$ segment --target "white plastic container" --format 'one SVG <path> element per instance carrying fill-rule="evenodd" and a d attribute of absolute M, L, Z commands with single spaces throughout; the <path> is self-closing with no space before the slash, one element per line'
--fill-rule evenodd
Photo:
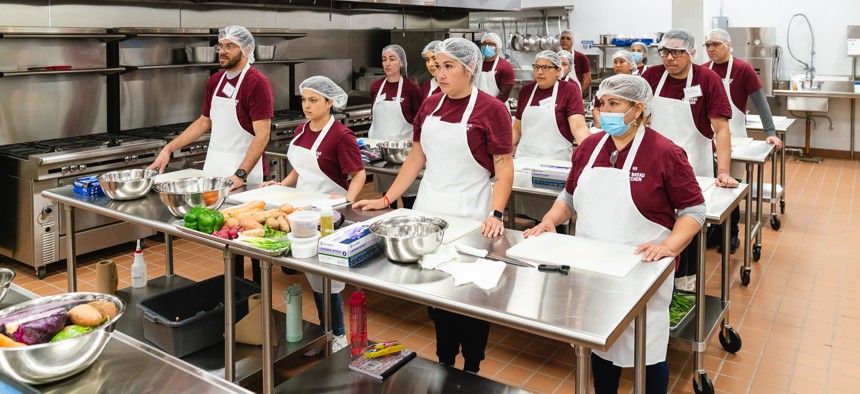
<path fill-rule="evenodd" d="M 291 245 L 291 252 L 293 257 L 298 258 L 308 258 L 316 256 L 318 252 L 318 243 L 320 236 L 320 232 L 315 230 L 313 234 L 309 237 L 298 237 L 294 236 L 295 230 L 287 235 Z"/>
<path fill-rule="evenodd" d="M 134 260 L 131 269 L 131 283 L 133 288 L 141 288 L 147 286 L 147 270 L 146 263 L 143 256 L 141 246 L 141 240 L 137 239 L 137 248 L 134 254 Z"/>
<path fill-rule="evenodd" d="M 288 215 L 291 229 L 291 236 L 298 238 L 307 238 L 315 235 L 319 236 L 319 232 L 317 231 L 320 221 L 320 213 L 316 211 L 300 211 L 298 212 L 294 212 Z"/>
<path fill-rule="evenodd" d="M 854 82 L 854 93 L 860 93 L 860 82 Z"/>

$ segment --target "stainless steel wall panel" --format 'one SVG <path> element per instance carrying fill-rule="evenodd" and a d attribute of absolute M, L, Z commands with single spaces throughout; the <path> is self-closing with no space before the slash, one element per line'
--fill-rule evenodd
<path fill-rule="evenodd" d="M 199 117 L 203 104 L 205 93 L 206 83 L 209 77 L 209 69 L 191 67 L 186 68 L 139 70 L 121 75 L 120 82 L 120 129 L 128 129 L 191 121 Z"/>
<path fill-rule="evenodd" d="M 301 10 L 279 10 L 275 13 L 277 18 L 277 27 L 299 31 L 314 30 L 341 30 L 350 28 L 350 19 L 348 15 L 336 12 L 331 14 L 331 20 L 329 20 L 329 13 L 324 12 Z"/>
<path fill-rule="evenodd" d="M 210 46 L 209 39 L 184 37 L 185 38 L 160 38 L 130 39 L 122 42 L 120 46 L 120 65 L 129 66 L 163 65 L 174 64 L 172 57 L 173 49 L 184 50 L 183 45 L 194 46 Z"/>
<path fill-rule="evenodd" d="M 50 25 L 68 27 L 105 27 L 128 26 L 163 27 L 180 27 L 185 24 L 181 17 L 179 10 L 184 7 L 180 2 L 171 2 L 157 3 L 147 2 L 131 3 L 125 2 L 89 0 L 85 2 L 78 0 L 52 0 L 46 3 L 50 3 Z"/>
<path fill-rule="evenodd" d="M 255 64 L 254 66 L 269 79 L 273 87 L 274 105 L 274 109 L 276 110 L 289 108 L 289 103 L 291 84 L 289 73 L 290 67 L 280 64 Z"/>
<path fill-rule="evenodd" d="M 48 26 L 50 21 L 49 0 L 20 0 L 10 4 L 3 2 L 2 7 L 2 12 L 0 12 L 0 26 Z"/>
<path fill-rule="evenodd" d="M 301 94 L 298 89 L 300 83 L 309 77 L 319 75 L 328 77 L 348 92 L 353 89 L 351 85 L 352 59 L 322 59 L 309 61 L 295 66 L 295 73 L 296 81 L 294 94 L 298 96 Z"/>
<path fill-rule="evenodd" d="M 106 62 L 105 45 L 96 39 L 62 39 L 46 38 L 42 39 L 20 38 L 0 40 L 0 50 L 5 55 L 0 57 L 0 70 L 25 70 L 30 67 L 57 65 L 70 65 L 76 68 L 105 68 Z"/>
<path fill-rule="evenodd" d="M 239 25 L 251 28 L 276 28 L 285 26 L 278 26 L 278 18 L 274 9 L 266 8 L 243 8 L 218 5 L 205 5 L 183 4 L 180 13 L 181 27 L 186 27 L 190 28 L 199 27 L 207 28 L 216 27 L 221 27 L 231 25 Z"/>

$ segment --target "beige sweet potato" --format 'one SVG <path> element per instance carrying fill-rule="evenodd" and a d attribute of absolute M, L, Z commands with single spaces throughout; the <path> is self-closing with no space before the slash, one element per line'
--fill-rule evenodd
<path fill-rule="evenodd" d="M 285 214 L 289 214 L 293 212 L 294 211 L 294 207 L 293 205 L 289 203 L 286 203 L 279 207 L 279 210 Z"/>
<path fill-rule="evenodd" d="M 286 216 L 287 215 L 285 215 L 276 219 L 280 225 L 280 231 L 284 231 L 284 232 L 288 233 L 291 231 L 290 226 L 290 224 Z"/>
<path fill-rule="evenodd" d="M 97 309 L 91 305 L 87 304 L 80 304 L 68 311 L 68 316 L 72 323 L 76 325 L 88 327 L 94 327 L 100 325 L 103 319 L 102 313 Z"/>
<path fill-rule="evenodd" d="M 250 230 L 258 228 L 263 228 L 262 224 L 249 218 L 245 218 L 240 220 L 240 227 L 241 227 L 245 230 Z"/>
<path fill-rule="evenodd" d="M 97 309 L 101 314 L 102 316 L 106 316 L 112 319 L 116 317 L 117 313 L 116 305 L 112 302 L 108 301 L 93 301 L 87 304 L 90 305 Z"/>
<path fill-rule="evenodd" d="M 239 219 L 238 219 L 234 217 L 229 217 L 231 218 L 226 218 L 224 224 L 225 225 L 228 227 L 232 227 L 239 226 Z"/>
<path fill-rule="evenodd" d="M 275 230 L 280 230 L 280 224 L 276 218 L 275 218 L 270 217 L 266 219 L 265 224 Z"/>

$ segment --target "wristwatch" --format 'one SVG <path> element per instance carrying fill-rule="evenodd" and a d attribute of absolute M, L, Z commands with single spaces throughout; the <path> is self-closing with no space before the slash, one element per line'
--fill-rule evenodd
<path fill-rule="evenodd" d="M 246 182 L 247 180 L 247 172 L 244 170 L 240 168 L 233 174 L 235 175 L 243 180 L 243 182 Z"/>
<path fill-rule="evenodd" d="M 502 221 L 503 223 L 504 216 L 503 212 L 502 212 L 498 210 L 492 210 L 488 216 L 490 216 L 494 217 L 500 221 Z"/>

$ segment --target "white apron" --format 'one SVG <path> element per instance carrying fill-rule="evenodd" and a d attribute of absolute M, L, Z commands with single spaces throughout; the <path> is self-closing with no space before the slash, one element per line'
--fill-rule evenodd
<path fill-rule="evenodd" d="M 402 112 L 401 101 L 401 96 L 404 79 L 402 76 L 399 81 L 397 93 L 393 101 L 387 101 L 383 89 L 386 82 L 383 82 L 377 94 L 373 108 L 373 120 L 369 132 L 368 137 L 372 139 L 378 139 L 386 141 L 399 141 L 413 138 L 413 127 L 410 123 L 406 121 Z M 380 193 L 385 193 L 391 186 L 396 178 L 396 176 L 381 174 L 375 174 L 374 190 Z M 415 181 L 407 190 L 403 195 L 409 197 L 416 195 L 419 181 Z"/>
<path fill-rule="evenodd" d="M 691 112 L 690 105 L 687 101 L 667 98 L 659 96 L 669 72 L 665 70 L 654 94 L 654 104 L 651 117 L 651 128 L 669 139 L 684 150 L 696 176 L 714 178 L 713 152 L 712 141 L 701 134 L 697 128 Z M 689 89 L 692 83 L 693 69 L 691 65 L 685 86 Z"/>
<path fill-rule="evenodd" d="M 436 90 L 438 87 L 439 86 L 437 81 L 436 81 L 435 77 L 434 77 L 430 79 L 430 88 L 427 96 L 428 98 L 433 95 Z"/>
<path fill-rule="evenodd" d="M 636 207 L 632 198 L 630 176 L 631 168 L 646 130 L 643 126 L 639 128 L 622 169 L 606 167 L 592 168 L 596 158 L 609 138 L 608 134 L 599 142 L 580 176 L 573 198 L 574 208 L 578 215 L 576 223 L 576 236 L 634 246 L 639 246 L 649 242 L 659 243 L 670 234 L 670 230 L 645 218 Z M 669 333 L 669 309 L 673 288 L 673 278 L 670 274 L 646 305 L 646 364 L 651 365 L 664 361 L 666 357 Z M 631 322 L 611 348 L 605 352 L 593 350 L 595 354 L 619 367 L 632 367 L 634 363 L 634 324 Z M 643 265 L 657 270 L 657 264 L 643 263 Z"/>
<path fill-rule="evenodd" d="M 209 174 L 226 177 L 234 174 L 242 163 L 254 137 L 240 125 L 237 115 L 237 102 L 236 98 L 244 77 L 251 65 L 246 65 L 241 72 L 236 87 L 228 93 L 229 88 L 223 89 L 228 94 L 229 98 L 218 97 L 217 90 L 225 78 L 227 73 L 224 73 L 216 86 L 216 90 L 213 94 L 210 111 L 211 129 L 211 135 L 203 171 Z M 263 180 L 263 171 L 262 160 L 258 160 L 247 176 L 247 183 L 260 184 Z M 232 86 L 228 83 L 225 87 Z"/>
<path fill-rule="evenodd" d="M 637 69 L 636 73 L 633 74 L 639 76 L 640 76 L 644 74 L 648 67 L 647 65 L 643 65 L 640 69 L 640 67 L 637 67 Z"/>
<path fill-rule="evenodd" d="M 473 86 L 467 107 L 459 123 L 449 123 L 434 115 L 439 109 L 447 96 L 443 96 L 436 108 L 425 120 L 422 127 L 421 144 L 426 157 L 426 167 L 414 207 L 417 210 L 481 221 L 488 217 L 491 209 L 492 187 L 490 180 L 490 172 L 475 160 L 469 147 L 467 137 L 467 123 L 473 111 L 478 94 L 477 88 Z"/>
<path fill-rule="evenodd" d="M 557 105 L 557 92 L 560 82 L 555 82 L 551 96 L 541 101 L 539 106 L 531 106 L 535 93 L 538 89 L 537 83 L 524 108 L 521 123 L 521 138 L 517 148 L 516 157 L 529 157 L 543 159 L 552 159 L 570 162 L 573 154 L 573 145 L 561 135 L 556 119 L 555 109 Z M 515 210 L 533 219 L 540 219 L 548 212 L 554 201 L 535 197 L 518 196 L 515 200 Z M 530 173 L 516 171 L 514 183 L 519 187 L 532 187 Z"/>
<path fill-rule="evenodd" d="M 733 56 L 730 56 L 728 64 L 725 78 L 723 78 L 723 83 L 732 111 L 732 116 L 729 120 L 730 135 L 738 137 L 748 137 L 745 125 L 745 113 L 739 110 L 739 108 L 733 103 L 730 86 L 731 77 L 731 73 L 733 66 Z M 744 177 L 745 169 L 745 165 L 742 163 L 731 163 L 730 172 L 731 176 L 737 179 L 741 179 Z M 709 65 L 709 69 L 712 69 L 714 62 L 712 61 Z"/>
<path fill-rule="evenodd" d="M 562 79 L 564 81 L 569 82 L 573 82 L 582 89 L 580 81 L 577 78 L 573 69 L 571 69 L 567 76 Z"/>
<path fill-rule="evenodd" d="M 304 191 L 313 191 L 327 194 L 334 193 L 346 196 L 347 190 L 332 180 L 319 168 L 317 154 L 318 148 L 327 135 L 334 121 L 334 117 L 330 117 L 328 122 L 318 136 L 310 150 L 294 144 L 301 134 L 297 134 L 290 143 L 287 156 L 289 162 L 298 174 L 296 189 Z M 317 275 L 305 273 L 313 291 L 319 293 L 323 292 L 323 278 Z M 343 282 L 331 281 L 331 294 L 339 293 L 346 287 Z M 302 127 L 302 133 L 309 132 L 308 122 Z"/>
<path fill-rule="evenodd" d="M 497 56 L 490 71 L 479 71 L 474 79 L 474 86 L 478 89 L 485 92 L 494 97 L 497 96 L 500 90 L 496 82 L 495 76 L 496 74 L 496 68 L 500 58 Z"/>

